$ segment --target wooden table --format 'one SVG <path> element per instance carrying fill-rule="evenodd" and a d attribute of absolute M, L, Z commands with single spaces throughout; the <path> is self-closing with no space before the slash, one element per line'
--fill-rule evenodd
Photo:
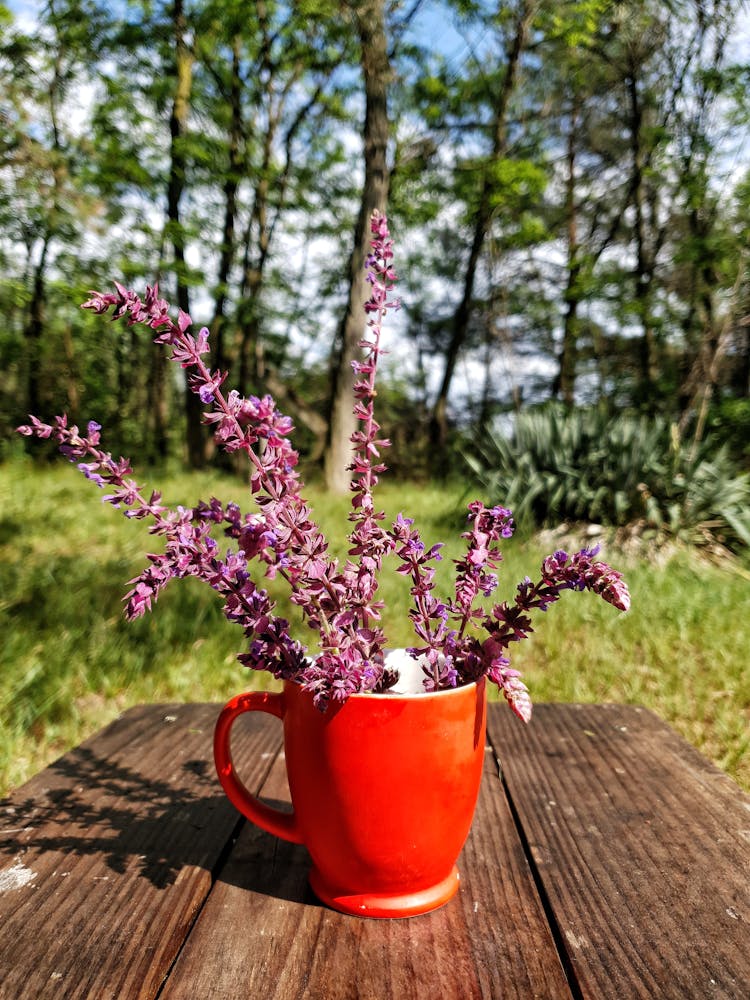
<path fill-rule="evenodd" d="M 750 998 L 750 798 L 650 712 L 639 707 L 606 705 L 540 705 L 527 729 L 502 705 L 490 705 L 485 775 L 474 826 L 459 862 L 462 878 L 460 894 L 438 912 L 405 920 L 377 921 L 344 916 L 318 905 L 306 884 L 306 850 L 278 841 L 241 820 L 220 791 L 209 755 L 217 705 L 138 706 L 31 780 L 0 807 L 0 996 L 5 1000 L 88 997 L 94 1000 L 141 998 L 300 998 L 377 1000 L 564 997 L 609 998 Z M 280 725 L 271 718 L 253 713 L 235 726 L 235 757 L 246 781 L 274 801 L 286 797 Z"/>

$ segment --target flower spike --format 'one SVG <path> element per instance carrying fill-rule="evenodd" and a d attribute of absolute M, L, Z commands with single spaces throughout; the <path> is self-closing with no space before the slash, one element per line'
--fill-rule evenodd
<path fill-rule="evenodd" d="M 359 425 L 353 436 L 351 523 L 348 558 L 342 567 L 328 552 L 328 544 L 301 494 L 302 483 L 296 470 L 299 456 L 288 440 L 294 427 L 269 395 L 242 397 L 236 390 L 224 391 L 227 372 L 211 371 L 204 360 L 209 353 L 208 329 L 191 334 L 192 318 L 180 310 L 175 321 L 157 286 L 147 287 L 143 298 L 115 281 L 114 292 L 91 292 L 84 309 L 148 327 L 176 364 L 187 372 L 189 388 L 199 396 L 217 444 L 228 452 L 245 451 L 251 464 L 250 489 L 258 510 L 244 516 L 236 504 L 223 505 L 215 497 L 190 509 L 165 507 L 158 492 L 147 494 L 133 478 L 129 460 L 112 458 L 100 445 L 100 424 L 90 421 L 84 434 L 63 415 L 46 424 L 35 416 L 17 430 L 23 435 L 55 440 L 63 454 L 97 487 L 108 490 L 102 498 L 130 518 L 150 521 L 149 532 L 164 538 L 164 552 L 148 556 L 148 566 L 128 584 L 126 615 L 131 620 L 149 611 L 170 580 L 194 575 L 220 595 L 226 619 L 241 626 L 247 645 L 238 657 L 242 664 L 303 685 L 321 710 L 358 692 L 386 690 L 396 678 L 383 666 L 386 637 L 378 624 L 383 604 L 375 598 L 384 557 L 395 554 L 397 572 L 411 579 L 412 608 L 409 613 L 417 642 L 408 652 L 421 659 L 426 691 L 442 690 L 488 677 L 503 693 L 513 712 L 527 723 L 533 711 L 528 690 L 509 660 L 509 646 L 532 634 L 532 613 L 547 610 L 567 590 L 589 590 L 623 612 L 630 607 L 630 595 L 622 575 L 597 558 L 597 549 L 553 553 L 543 561 L 539 581 L 522 580 L 512 601 L 486 605 L 497 589 L 502 542 L 513 534 L 512 512 L 474 500 L 469 506 L 465 556 L 457 561 L 454 595 L 443 601 L 435 593 L 435 574 L 442 544 L 426 547 L 412 519 L 400 513 L 389 529 L 382 526 L 386 515 L 375 507 L 374 490 L 386 467 L 380 456 L 390 443 L 381 435 L 374 411 L 383 322 L 388 311 L 400 305 L 391 295 L 396 281 L 393 246 L 386 217 L 375 211 L 370 220 L 372 244 L 366 267 L 370 288 L 361 358 L 354 362 L 354 413 Z M 306 625 L 318 635 L 317 654 L 310 658 L 285 619 L 277 616 L 267 591 L 251 576 L 251 563 L 260 567 L 260 576 L 284 579 Z M 221 531 L 234 547 L 223 550 L 211 533 Z"/>

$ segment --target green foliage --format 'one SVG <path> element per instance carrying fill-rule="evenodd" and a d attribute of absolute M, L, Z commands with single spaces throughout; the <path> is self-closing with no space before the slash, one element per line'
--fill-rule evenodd
<path fill-rule="evenodd" d="M 750 469 L 750 399 L 746 398 L 742 399 L 727 397 L 719 401 L 712 410 L 708 420 L 708 424 L 715 436 L 725 443 L 734 459 L 745 469 Z"/>
<path fill-rule="evenodd" d="M 464 457 L 489 499 L 507 504 L 526 527 L 551 526 L 566 521 L 585 521 L 620 526 L 642 521 L 646 529 L 700 544 L 715 540 L 733 549 L 750 546 L 750 477 L 740 472 L 725 448 L 708 439 L 698 447 L 677 442 L 675 429 L 665 420 L 625 415 L 613 416 L 600 409 L 566 410 L 556 405 L 518 413 L 511 434 L 487 433 Z"/>
<path fill-rule="evenodd" d="M 561 41 L 571 50 L 588 47 L 592 42 L 593 38 L 601 23 L 603 16 L 610 13 L 611 0 L 567 0 L 567 2 L 557 3 L 550 5 L 542 11 L 546 31 L 550 38 Z"/>
<path fill-rule="evenodd" d="M 524 202 L 528 199 L 539 198 L 543 193 L 547 179 L 545 171 L 532 161 L 503 158 L 490 163 L 487 168 L 491 190 L 491 201 L 494 207 L 502 206 L 508 202 Z"/>

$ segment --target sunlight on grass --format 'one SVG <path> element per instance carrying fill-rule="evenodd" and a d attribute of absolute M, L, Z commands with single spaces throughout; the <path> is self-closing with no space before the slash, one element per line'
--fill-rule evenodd
<path fill-rule="evenodd" d="M 0 660 L 0 788 L 15 786 L 130 705 L 140 702 L 224 701 L 239 690 L 276 684 L 264 674 L 250 674 L 235 660 L 243 645 L 240 629 L 225 621 L 213 593 L 192 579 L 171 584 L 152 615 L 128 625 L 122 615 L 122 600 L 127 581 L 145 566 L 145 552 L 161 548 L 142 522 L 133 522 L 97 500 L 98 490 L 63 463 L 40 469 L 25 461 L 0 465 L 0 610 L 3 638 Z M 687 552 L 677 556 L 665 567 L 627 563 L 611 550 L 606 558 L 626 572 L 633 598 L 632 611 L 623 616 L 591 595 L 564 595 L 559 604 L 536 620 L 538 633 L 512 651 L 515 666 L 522 670 L 534 700 L 630 702 L 649 706 L 746 787 L 750 786 L 750 677 L 746 668 L 750 640 L 750 588 L 741 575 L 701 564 Z M 401 510 L 416 517 L 426 544 L 447 540 L 438 574 L 439 590 L 448 592 L 454 558 L 461 554 L 461 489 L 384 482 L 378 496 L 391 519 Z M 249 495 L 239 480 L 204 473 L 140 479 L 163 490 L 167 502 L 191 505 L 214 494 L 243 503 Z M 380 595 L 387 602 L 383 622 L 391 646 L 410 645 L 408 582 L 389 566 L 383 572 Z M 345 554 L 348 502 L 313 488 L 306 493 L 337 554 Z M 544 552 L 536 544 L 514 541 L 507 546 L 501 578 L 501 597 L 510 597 L 519 579 L 536 574 Z M 303 642 L 310 634 L 286 599 L 282 582 L 273 585 L 281 613 L 289 617 Z"/>

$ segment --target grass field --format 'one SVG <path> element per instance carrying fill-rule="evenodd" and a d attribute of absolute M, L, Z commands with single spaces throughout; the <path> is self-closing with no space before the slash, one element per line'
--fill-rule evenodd
<path fill-rule="evenodd" d="M 226 622 L 211 591 L 192 580 L 174 582 L 151 615 L 130 625 L 123 620 L 121 599 L 127 583 L 145 564 L 144 553 L 160 546 L 141 522 L 132 522 L 100 501 L 99 491 L 64 462 L 41 470 L 21 460 L 0 467 L 0 792 L 15 786 L 133 703 L 178 700 L 224 700 L 240 690 L 266 686 L 266 674 L 251 675 L 235 659 L 243 641 L 239 628 Z M 514 665 L 522 670 L 535 700 L 638 702 L 651 708 L 748 789 L 750 785 L 750 589 L 746 573 L 709 566 L 687 551 L 677 552 L 664 566 L 643 558 L 633 562 L 608 549 L 603 556 L 626 573 L 633 599 L 631 612 L 623 616 L 590 594 L 568 594 L 539 621 L 536 636 L 514 650 Z M 379 496 L 390 517 L 402 510 L 418 519 L 425 542 L 447 541 L 440 579 L 450 584 L 451 558 L 461 553 L 461 489 L 383 482 Z M 146 485 L 161 487 L 168 502 L 192 504 L 213 494 L 242 503 L 248 498 L 242 483 L 210 473 L 155 478 Z M 380 593 L 387 602 L 384 623 L 392 647 L 412 642 L 406 614 L 408 584 L 386 566 Z M 514 540 L 506 547 L 501 596 L 510 596 L 519 578 L 535 575 L 545 551 L 537 543 Z M 307 492 L 317 519 L 343 552 L 348 502 L 312 489 Z"/>

